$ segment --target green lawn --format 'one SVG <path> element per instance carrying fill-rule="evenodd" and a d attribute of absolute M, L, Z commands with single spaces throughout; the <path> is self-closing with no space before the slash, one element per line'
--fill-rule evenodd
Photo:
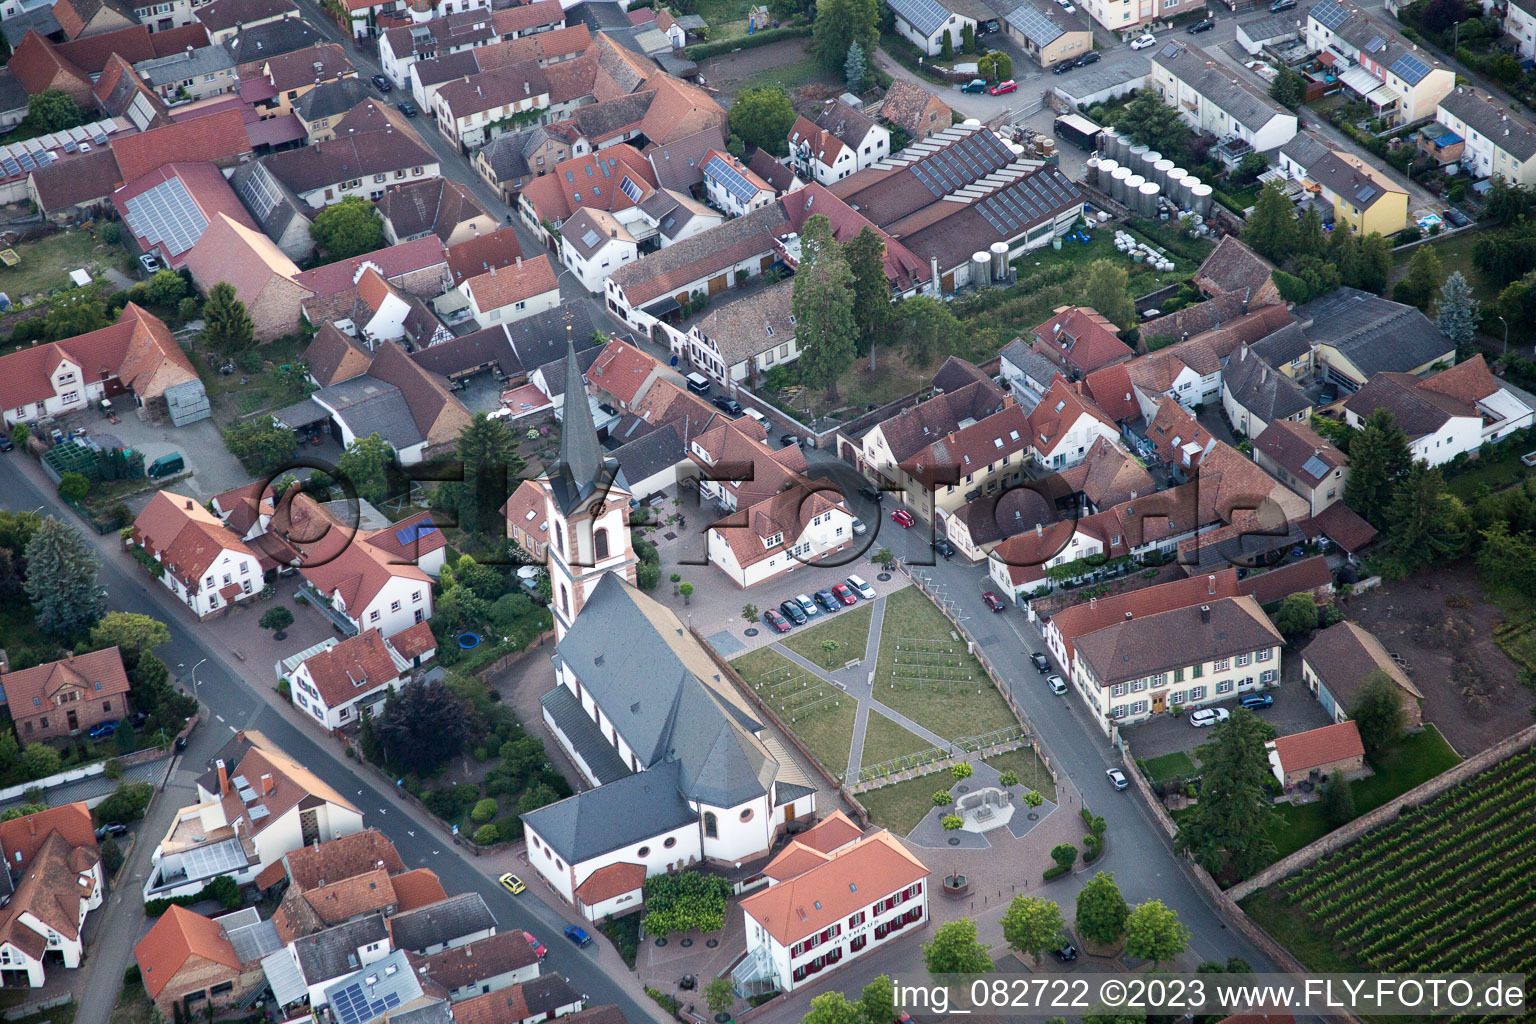
<path fill-rule="evenodd" d="M 939 789 L 948 789 L 953 783 L 953 778 L 947 773 L 935 773 L 858 794 L 858 799 L 867 810 L 873 823 L 882 826 L 899 835 L 905 835 L 913 829 L 933 807 L 932 797 Z"/>
<path fill-rule="evenodd" d="M 964 671 L 972 675 L 969 682 L 916 685 L 893 679 L 898 643 L 907 638 L 949 641 L 953 628 L 941 611 L 916 587 L 901 589 L 887 598 L 876 669 L 874 694 L 878 700 L 940 736 L 950 740 L 980 735 L 1018 723 L 976 659 L 964 653 L 963 641 L 955 645 Z"/>
<path fill-rule="evenodd" d="M 1343 958 L 1323 933 L 1308 922 L 1299 907 L 1292 906 L 1276 889 L 1263 889 L 1240 902 L 1241 908 L 1276 940 L 1306 966 L 1315 972 L 1336 973 L 1354 973 L 1366 969 Z"/>
<path fill-rule="evenodd" d="M 301 337 L 293 334 L 260 346 L 259 353 L 263 361 L 262 370 L 253 373 L 241 370 L 225 375 L 218 372 L 217 361 L 210 361 L 201 347 L 190 355 L 209 396 L 216 404 L 216 413 L 227 413 L 218 417 L 222 420 L 232 418 L 218 402 L 221 397 L 234 404 L 233 414 L 242 416 L 261 410 L 274 411 L 303 400 L 306 392 L 299 387 L 279 382 L 280 366 L 298 363 L 308 343 Z"/>
<path fill-rule="evenodd" d="M 1421 732 L 1407 736 L 1375 766 L 1376 772 L 1373 776 L 1350 783 L 1357 815 L 1366 813 L 1438 775 L 1461 761 L 1433 725 L 1426 725 Z M 1320 801 L 1303 805 L 1284 805 L 1277 808 L 1283 820 L 1280 826 L 1270 830 L 1269 837 L 1275 845 L 1277 860 L 1310 844 L 1331 831 L 1322 813 Z"/>
<path fill-rule="evenodd" d="M 870 767 L 903 756 L 931 749 L 933 744 L 872 709 L 868 718 L 861 761 L 863 766 Z"/>
<path fill-rule="evenodd" d="M 1472 255 L 1475 244 L 1483 234 L 1481 230 L 1473 229 L 1427 243 L 1435 248 L 1440 259 L 1443 275 L 1448 276 L 1454 271 L 1460 270 L 1472 288 L 1475 295 L 1486 307 L 1497 299 L 1500 289 L 1486 281 L 1474 265 Z M 1406 272 L 1406 267 L 1418 247 L 1399 250 L 1394 251 L 1394 279 Z"/>
<path fill-rule="evenodd" d="M 742 82 L 741 89 L 756 88 L 780 88 L 792 96 L 799 89 L 814 82 L 837 84 L 838 80 L 827 74 L 818 60 L 813 56 L 807 55 L 801 59 L 759 72 Z"/>
<path fill-rule="evenodd" d="M 985 763 L 1001 772 L 1011 769 L 1020 777 L 1021 783 L 1037 790 L 1053 803 L 1057 800 L 1056 785 L 1049 772 L 1035 754 L 1032 747 L 1021 747 L 986 759 Z"/>
<path fill-rule="evenodd" d="M 105 267 L 114 266 L 124 250 L 118 245 L 99 244 L 95 235 L 86 229 L 55 234 L 35 241 L 18 244 L 14 248 L 22 261 L 15 267 L 0 266 L 0 290 L 8 294 L 13 304 L 20 306 L 23 296 L 46 297 L 51 291 L 73 287 L 69 274 L 76 269 L 84 268 L 96 279 Z"/>
<path fill-rule="evenodd" d="M 1446 477 L 1447 490 L 1464 501 L 1474 501 L 1479 486 L 1485 484 L 1493 491 L 1501 491 L 1513 486 L 1535 472 L 1520 460 L 1530 450 L 1503 449 L 1492 455 L 1487 454 L 1489 446 L 1485 446 L 1483 455 L 1467 464 L 1466 468 Z"/>
<path fill-rule="evenodd" d="M 1159 757 L 1141 760 L 1142 768 L 1149 779 L 1154 783 L 1166 780 L 1194 775 L 1199 770 L 1195 762 L 1186 752 L 1178 751 Z"/>
<path fill-rule="evenodd" d="M 760 685 L 766 676 L 783 680 L 788 672 L 801 673 L 805 687 L 787 687 L 792 690 L 802 690 L 817 685 L 806 673 L 771 648 L 761 648 L 733 660 L 732 665 L 784 722 L 810 750 L 820 763 L 835 775 L 846 774 L 856 714 L 856 701 L 844 694 L 836 704 L 825 705 L 805 713 L 797 713 L 793 707 Z"/>
<path fill-rule="evenodd" d="M 872 604 L 863 605 L 829 615 L 823 612 L 818 625 L 791 635 L 782 641 L 783 645 L 808 660 L 824 668 L 840 669 L 847 661 L 864 656 L 872 617 Z M 828 640 L 838 643 L 838 649 L 829 653 L 823 650 L 821 644 Z"/>

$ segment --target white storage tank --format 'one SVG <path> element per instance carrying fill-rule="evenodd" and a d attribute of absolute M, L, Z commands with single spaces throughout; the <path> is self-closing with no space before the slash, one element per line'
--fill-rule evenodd
<path fill-rule="evenodd" d="M 1161 190 L 1166 190 L 1169 179 L 1169 173 L 1173 168 L 1173 161 L 1164 158 L 1156 162 L 1153 168 L 1152 180 L 1156 182 Z"/>
<path fill-rule="evenodd" d="M 976 128 L 981 127 L 982 123 L 979 119 L 971 118 L 965 120 L 962 122 L 963 126 Z"/>
<path fill-rule="evenodd" d="M 986 251 L 978 251 L 973 253 L 970 262 L 971 284 L 979 290 L 989 287 L 991 283 L 990 264 L 990 259 Z"/>
<path fill-rule="evenodd" d="M 1138 207 L 1143 217 L 1155 217 L 1158 209 L 1158 197 L 1161 189 L 1155 182 L 1149 181 L 1140 186 L 1139 193 Z"/>
<path fill-rule="evenodd" d="M 1112 127 L 1106 127 L 1101 132 L 1098 140 L 1099 152 L 1100 156 L 1116 159 L 1117 147 L 1119 143 L 1119 136 L 1117 130 Z"/>
<path fill-rule="evenodd" d="M 1006 281 L 1009 276 L 1009 246 L 1007 242 L 997 241 L 990 246 L 991 266 L 991 272 L 994 281 Z"/>
<path fill-rule="evenodd" d="M 1098 188 L 1105 193 L 1110 193 L 1110 181 L 1115 171 L 1122 165 L 1116 160 L 1109 157 L 1102 157 L 1099 161 L 1098 169 L 1099 179 Z"/>
<path fill-rule="evenodd" d="M 1151 180 L 1156 163 L 1164 158 L 1159 151 L 1149 150 L 1141 155 L 1139 166 L 1135 168 L 1137 172 Z"/>
<path fill-rule="evenodd" d="M 1212 187 L 1202 183 L 1198 183 L 1192 186 L 1192 208 L 1203 217 L 1209 216 L 1212 205 Z"/>
<path fill-rule="evenodd" d="M 1131 166 L 1134 172 L 1139 171 L 1144 154 L 1150 151 L 1149 147 L 1138 144 L 1130 146 L 1125 157 L 1121 158 L 1122 163 Z"/>
<path fill-rule="evenodd" d="M 1193 209 L 1193 188 L 1201 183 L 1197 176 L 1186 174 L 1178 183 L 1176 199 L 1181 209 L 1188 210 Z"/>
<path fill-rule="evenodd" d="M 1118 202 L 1123 202 L 1125 191 L 1125 180 L 1131 176 L 1130 168 L 1123 166 L 1116 166 L 1109 180 L 1110 187 L 1107 191 L 1110 196 Z"/>
<path fill-rule="evenodd" d="M 1126 179 L 1124 185 L 1125 193 L 1122 203 L 1131 213 L 1139 213 L 1138 198 L 1141 186 L 1146 183 L 1145 177 L 1139 174 L 1132 174 Z"/>

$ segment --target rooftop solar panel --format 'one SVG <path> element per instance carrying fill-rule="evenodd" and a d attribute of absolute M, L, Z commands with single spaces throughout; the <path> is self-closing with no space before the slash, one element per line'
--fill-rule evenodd
<path fill-rule="evenodd" d="M 201 237 L 209 222 L 192 198 L 179 178 L 172 178 L 125 202 L 126 218 L 131 230 L 150 245 L 162 244 L 172 256 L 188 251 Z"/>
<path fill-rule="evenodd" d="M 1331 30 L 1336 30 L 1350 18 L 1350 13 L 1340 5 L 1331 0 L 1322 0 L 1310 10 L 1310 17 Z"/>
<path fill-rule="evenodd" d="M 930 36 L 951 17 L 951 12 L 933 0 L 896 0 L 890 4 L 894 12 L 908 22 L 920 33 L 925 36 Z"/>
<path fill-rule="evenodd" d="M 1047 45 L 1063 34 L 1063 30 L 1038 10 L 1025 3 L 1008 15 L 1006 22 L 1038 46 Z"/>
<path fill-rule="evenodd" d="M 758 190 L 733 167 L 720 157 L 716 156 L 705 162 L 704 173 L 713 178 L 733 196 L 742 203 L 750 202 Z"/>
<path fill-rule="evenodd" d="M 1390 70 L 1410 84 L 1416 84 L 1429 74 L 1431 69 L 1426 63 L 1411 55 L 1406 54 L 1397 59 L 1391 66 Z"/>
<path fill-rule="evenodd" d="M 1315 455 L 1307 459 L 1302 468 L 1304 472 L 1317 479 L 1320 479 L 1327 476 L 1329 469 L 1328 465 Z"/>
<path fill-rule="evenodd" d="M 36 161 L 30 153 L 23 153 L 18 157 L 17 161 L 21 169 L 29 171 L 36 168 Z"/>

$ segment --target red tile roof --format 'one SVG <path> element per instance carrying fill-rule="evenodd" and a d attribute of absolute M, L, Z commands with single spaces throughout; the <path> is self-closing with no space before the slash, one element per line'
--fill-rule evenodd
<path fill-rule="evenodd" d="M 546 252 L 526 260 L 519 258 L 512 266 L 494 269 L 467 279 L 462 286 L 482 313 L 512 305 L 558 289 L 558 283 L 553 262 Z"/>
<path fill-rule="evenodd" d="M 1016 456 L 1029 449 L 1032 439 L 1031 419 L 1022 408 L 1010 401 L 1003 409 L 972 424 L 947 433 L 901 462 L 902 470 L 929 489 L 946 484 L 956 484 L 967 476 L 999 461 L 1006 456 Z M 1042 402 L 1040 407 L 1048 411 L 1042 418 L 1049 417 L 1051 407 Z M 1057 425 L 1053 419 L 1050 429 L 1055 430 Z"/>
<path fill-rule="evenodd" d="M 379 868 L 391 873 L 404 872 L 404 864 L 391 841 L 375 828 L 368 829 L 289 852 L 284 859 L 287 873 L 294 887 L 303 891 Z"/>
<path fill-rule="evenodd" d="M 112 203 L 127 226 L 129 215 L 129 203 L 150 190 L 171 181 L 179 181 L 181 186 L 209 224 L 214 222 L 217 214 L 224 214 L 252 231 L 260 230 L 214 163 L 204 161 L 167 164 L 149 172 L 130 182 L 112 194 Z M 141 250 L 158 252 L 162 260 L 174 269 L 179 269 L 185 262 L 186 254 L 202 237 L 188 238 L 186 247 L 172 253 L 165 239 L 157 237 L 152 243 L 147 237 L 134 234 Z"/>
<path fill-rule="evenodd" d="M 437 649 L 437 642 L 428 622 L 423 621 L 394 634 L 388 642 L 402 658 L 411 661 L 418 657 L 427 657 Z"/>
<path fill-rule="evenodd" d="M 251 147 L 242 115 L 238 110 L 230 109 L 202 117 L 176 123 L 135 135 L 117 137 L 111 143 L 125 181 L 131 181 L 167 164 L 186 161 L 227 161 L 250 152 Z"/>
<path fill-rule="evenodd" d="M 551 173 L 536 178 L 525 186 L 521 195 L 539 218 L 558 224 L 582 207 L 593 207 L 612 212 L 624 210 L 637 205 L 619 186 L 626 175 L 641 189 L 642 195 L 657 188 L 654 170 L 635 148 L 627 144 L 619 144 L 597 152 L 571 158 L 557 163 Z"/>
<path fill-rule="evenodd" d="M 0 823 L 0 847 L 11 870 L 21 869 L 28 865 L 51 833 L 58 832 L 71 847 L 96 851 L 97 845 L 91 813 L 85 803 L 78 801 Z"/>
<path fill-rule="evenodd" d="M 0 689 L 13 720 L 19 720 L 46 713 L 55 707 L 55 697 L 65 690 L 78 690 L 80 700 L 105 700 L 128 692 L 128 682 L 118 647 L 108 648 L 39 665 L 19 671 L 0 674 Z M 5 847 L 7 856 L 11 855 L 10 849 Z"/>
<path fill-rule="evenodd" d="M 658 360 L 636 347 L 617 340 L 610 340 L 586 374 L 588 383 L 594 388 L 606 391 L 627 406 L 633 404 L 639 396 L 639 391 L 662 365 Z"/>
<path fill-rule="evenodd" d="M 879 831 L 848 846 L 802 873 L 744 897 L 741 909 L 767 930 L 779 944 L 788 946 L 843 919 L 883 897 L 926 879 L 930 871 L 889 832 Z"/>
<path fill-rule="evenodd" d="M 1214 574 L 1173 581 L 1101 598 L 1096 598 L 1059 610 L 1049 621 L 1049 627 L 1059 633 L 1067 659 L 1073 658 L 1075 639 L 1129 618 L 1138 618 L 1155 613 L 1207 602 L 1213 599 L 1236 596 L 1242 592 L 1236 578 L 1236 569 L 1229 568 Z"/>
<path fill-rule="evenodd" d="M 1377 530 L 1342 501 L 1336 501 L 1321 512 L 1302 523 L 1303 530 L 1311 537 L 1322 535 L 1327 537 L 1348 553 L 1358 552 L 1375 538 Z"/>
<path fill-rule="evenodd" d="M 151 554 L 158 554 L 165 569 L 192 591 L 199 590 L 206 571 L 225 550 L 255 557 L 254 552 L 217 517 L 192 498 L 162 490 L 157 492 L 133 523 L 133 538 Z"/>
<path fill-rule="evenodd" d="M 89 75 L 58 52 L 58 47 L 30 28 L 16 48 L 6 66 L 29 95 L 64 86 L 58 80 L 61 75 L 76 87 L 72 89 L 66 87 L 65 91 L 82 96 L 91 90 Z"/>
<path fill-rule="evenodd" d="M 1353 758 L 1364 757 L 1363 745 L 1354 720 L 1347 721 L 1307 731 L 1278 737 L 1273 741 L 1283 771 L 1288 773 L 1326 767 Z"/>
<path fill-rule="evenodd" d="M 217 922 L 179 906 L 172 906 L 155 924 L 135 948 L 135 954 L 146 990 L 151 998 L 156 998 L 165 987 L 190 960 L 198 958 L 226 967 L 231 973 L 238 972 L 241 965 L 233 947 Z"/>
<path fill-rule="evenodd" d="M 1081 374 L 1088 374 L 1109 364 L 1128 360 L 1134 356 L 1134 351 L 1117 337 L 1119 328 L 1091 307 L 1067 306 L 1056 309 L 1052 317 L 1034 329 L 1036 341 L 1035 350 L 1059 362 L 1064 362 Z"/>
<path fill-rule="evenodd" d="M 576 894 L 588 907 L 643 888 L 646 877 L 645 865 L 636 863 L 621 862 L 609 864 L 594 871 L 574 890 Z"/>
<path fill-rule="evenodd" d="M 453 284 L 457 285 L 467 278 L 486 272 L 492 267 L 505 267 L 514 264 L 523 255 L 513 227 L 509 226 L 496 231 L 478 236 L 447 248 L 445 253 Z"/>
<path fill-rule="evenodd" d="M 1140 407 L 1134 395 L 1127 365 L 1123 363 L 1104 367 L 1087 375 L 1084 382 L 1090 396 L 1099 407 L 1113 420 L 1122 421 L 1133 419 L 1140 415 Z"/>
<path fill-rule="evenodd" d="M 440 239 L 432 235 L 328 264 L 297 274 L 294 279 L 301 286 L 310 290 L 319 298 L 354 288 L 358 272 L 363 265 L 368 264 L 378 269 L 386 280 L 445 263 L 445 250 Z"/>
<path fill-rule="evenodd" d="M 1116 430 L 1114 422 L 1090 401 L 1084 398 L 1064 378 L 1058 377 L 1052 381 L 1039 404 L 1027 415 L 1029 436 L 1025 441 L 1047 459 L 1054 454 L 1058 445 L 1069 436 L 1084 416 L 1099 421 L 1112 432 Z M 1011 451 L 1008 440 L 1004 438 L 1004 443 L 999 452 Z"/>
<path fill-rule="evenodd" d="M 400 674 L 385 645 L 384 639 L 377 629 L 369 629 L 309 658 L 305 664 L 326 707 L 336 708 L 362 694 L 382 686 L 398 682 Z"/>
<path fill-rule="evenodd" d="M 1332 584 L 1332 575 L 1325 557 L 1318 555 L 1264 572 L 1249 575 L 1238 583 L 1238 593 L 1252 595 L 1261 605 L 1270 604 L 1294 593 L 1313 591 Z"/>

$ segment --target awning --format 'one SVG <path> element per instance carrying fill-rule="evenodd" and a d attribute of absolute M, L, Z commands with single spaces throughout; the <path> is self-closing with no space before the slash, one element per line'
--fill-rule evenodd
<path fill-rule="evenodd" d="M 641 311 L 658 318 L 682 308 L 673 296 L 667 296 L 654 302 L 647 306 L 642 307 Z"/>
<path fill-rule="evenodd" d="M 281 424 L 295 430 L 321 423 L 329 418 L 329 412 L 313 400 L 308 399 L 280 410 L 273 414 L 273 418 Z"/>
<path fill-rule="evenodd" d="M 1342 73 L 1339 77 L 1340 82 L 1375 106 L 1381 107 L 1393 105 L 1397 99 L 1397 94 L 1362 67 L 1356 66 Z"/>

